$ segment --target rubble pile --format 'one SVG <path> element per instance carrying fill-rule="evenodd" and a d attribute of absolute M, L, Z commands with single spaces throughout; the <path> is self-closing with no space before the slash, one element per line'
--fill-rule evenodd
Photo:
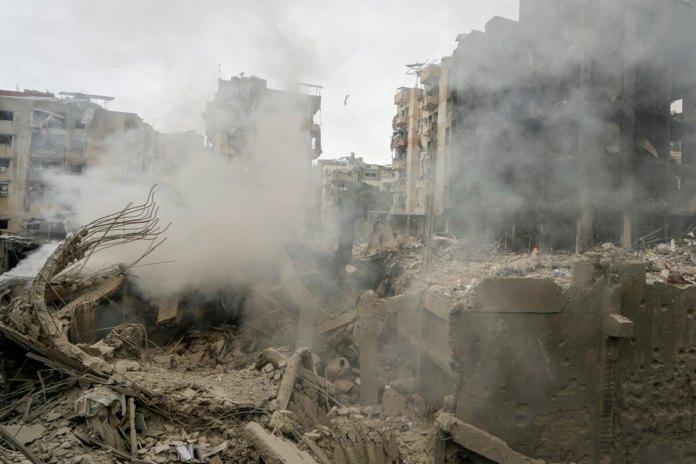
<path fill-rule="evenodd" d="M 287 263 L 276 288 L 265 284 L 240 291 L 232 318 L 214 318 L 218 324 L 197 324 L 190 314 L 203 314 L 192 298 L 158 304 L 139 297 L 128 272 L 129 265 L 117 266 L 95 275 L 84 275 L 82 261 L 104 244 L 90 238 L 104 229 L 101 239 L 111 242 L 110 230 L 123 230 L 122 224 L 135 220 L 145 225 L 126 239 L 155 238 L 159 232 L 153 213 L 154 205 L 150 198 L 146 204 L 85 226 L 60 244 L 27 288 L 24 284 L 11 287 L 9 303 L 0 311 L 0 349 L 4 354 L 0 372 L 0 462 L 25 463 L 86 463 L 137 462 L 143 463 L 302 462 L 376 463 L 427 462 L 426 442 L 431 427 L 423 420 L 417 426 L 407 407 L 399 408 L 393 417 L 379 407 L 360 408 L 360 372 L 352 321 L 322 330 L 322 324 L 344 316 L 345 305 L 339 294 L 336 302 L 315 299 Z M 403 286 L 402 262 L 410 261 L 404 252 L 418 247 L 408 243 L 375 259 L 388 270 L 379 273 L 383 290 L 392 293 Z M 308 301 L 325 315 L 314 323 L 316 352 L 300 346 L 302 322 Z"/>

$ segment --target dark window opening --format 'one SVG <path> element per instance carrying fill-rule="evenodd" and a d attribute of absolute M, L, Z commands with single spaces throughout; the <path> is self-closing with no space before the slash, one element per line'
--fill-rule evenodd
<path fill-rule="evenodd" d="M 0 120 L 12 121 L 13 119 L 13 112 L 11 111 L 0 111 Z"/>
<path fill-rule="evenodd" d="M 5 230 L 9 228 L 9 220 L 7 219 L 0 219 L 0 230 Z"/>
<path fill-rule="evenodd" d="M 70 172 L 80 174 L 84 172 L 84 164 L 71 164 L 70 167 Z"/>
<path fill-rule="evenodd" d="M 6 197 L 8 196 L 9 188 L 9 183 L 5 182 L 4 183 L 0 183 L 0 197 Z"/>
<path fill-rule="evenodd" d="M 130 130 L 137 129 L 138 125 L 135 119 L 133 118 L 129 118 L 125 120 L 124 125 L 124 126 L 126 130 Z"/>
<path fill-rule="evenodd" d="M 12 135 L 0 134 L 0 145 L 11 145 L 12 141 Z"/>
<path fill-rule="evenodd" d="M 6 172 L 10 165 L 10 159 L 6 158 L 0 158 L 0 172 Z"/>
<path fill-rule="evenodd" d="M 84 129 L 86 127 L 85 124 L 80 121 L 76 121 L 74 125 L 75 129 Z"/>

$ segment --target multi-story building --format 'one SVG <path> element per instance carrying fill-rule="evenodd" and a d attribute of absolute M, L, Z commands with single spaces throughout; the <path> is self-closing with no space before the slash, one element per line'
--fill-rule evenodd
<path fill-rule="evenodd" d="M 61 216 L 67 211 L 56 209 L 46 177 L 47 173 L 58 172 L 78 175 L 95 166 L 108 166 L 108 172 L 116 179 L 124 179 L 136 173 L 148 173 L 152 168 L 154 130 L 135 114 L 107 110 L 94 101 L 109 102 L 112 97 L 62 92 L 58 98 L 54 94 L 30 91 L 0 91 L 0 230 L 12 233 L 22 233 L 60 235 L 63 231 Z"/>
<path fill-rule="evenodd" d="M 406 231 L 411 230 L 412 225 L 417 231 L 422 218 L 425 213 L 425 199 L 417 189 L 416 181 L 423 175 L 420 162 L 420 140 L 421 106 L 422 89 L 401 87 L 397 91 L 393 101 L 398 110 L 392 121 L 393 131 L 391 144 L 392 150 L 392 169 L 394 173 L 395 183 L 393 204 L 390 210 L 395 228 Z"/>
<path fill-rule="evenodd" d="M 305 85 L 306 93 L 297 93 L 267 88 L 267 81 L 254 76 L 246 77 L 242 76 L 218 81 L 218 89 L 213 100 L 208 103 L 206 111 L 203 115 L 206 125 L 206 137 L 214 152 L 231 157 L 235 157 L 265 149 L 270 143 L 281 144 L 289 151 L 305 151 L 308 161 L 318 158 L 321 153 L 321 134 L 320 125 L 314 120 L 321 108 L 321 98 L 318 94 L 320 87 Z"/>
<path fill-rule="evenodd" d="M 460 36 L 453 58 L 453 140 L 451 177 L 457 179 L 450 190 L 456 205 L 448 215 L 455 227 L 489 239 L 503 237 L 517 247 L 540 244 L 586 251 L 593 241 L 611 241 L 629 248 L 637 238 L 670 224 L 675 236 L 696 217 L 696 183 L 694 155 L 696 144 L 696 5 L 691 1 L 621 0 L 616 2 L 525 0 L 520 3 L 520 22 L 494 17 L 483 31 Z M 680 147 L 681 157 L 672 156 L 672 147 Z M 673 115 L 672 108 L 681 106 L 682 110 Z"/>
<path fill-rule="evenodd" d="M 396 228 L 414 235 L 422 235 L 426 225 L 425 216 L 430 209 L 434 216 L 441 218 L 447 205 L 449 188 L 449 170 L 452 105 L 449 83 L 451 58 L 444 58 L 439 65 L 431 64 L 424 67 L 418 72 L 420 86 L 413 88 L 402 88 L 398 89 L 394 102 L 397 107 L 397 114 L 393 121 L 394 132 L 392 138 L 393 162 L 392 166 L 395 173 L 395 187 L 394 202 L 391 211 Z M 438 227 L 446 227 L 444 222 Z"/>
<path fill-rule="evenodd" d="M 369 213 L 376 213 L 369 208 L 381 206 L 382 202 L 380 200 L 383 196 L 390 195 L 394 188 L 394 179 L 391 167 L 365 163 L 362 157 L 356 157 L 353 152 L 351 155 L 337 159 L 327 159 L 317 160 L 321 178 L 321 218 L 322 230 L 329 235 L 336 233 L 336 227 L 338 223 L 336 216 L 345 201 L 356 203 L 361 201 L 366 204 L 354 204 L 355 210 L 361 210 L 368 222 L 371 217 Z M 353 198 L 361 188 L 371 191 L 371 195 L 365 195 L 361 198 Z M 379 212 L 383 217 L 389 212 L 385 210 Z M 356 197 L 361 197 L 359 192 Z"/>

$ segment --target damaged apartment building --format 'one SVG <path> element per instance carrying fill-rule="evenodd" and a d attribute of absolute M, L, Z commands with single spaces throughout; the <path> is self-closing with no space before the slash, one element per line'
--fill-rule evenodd
<path fill-rule="evenodd" d="M 395 171 L 399 172 L 393 212 L 400 229 L 422 234 L 427 207 L 431 204 L 437 231 L 468 235 L 485 240 L 499 240 L 514 248 L 536 246 L 572 248 L 583 252 L 594 242 L 609 241 L 626 246 L 662 226 L 666 235 L 678 235 L 693 221 L 695 196 L 693 168 L 696 53 L 694 4 L 690 0 L 600 2 L 521 0 L 519 22 L 494 16 L 483 30 L 458 35 L 456 50 L 439 64 L 421 68 L 419 87 L 399 89 L 394 100 L 397 107 L 392 145 Z"/>
<path fill-rule="evenodd" d="M 108 110 L 95 102 L 108 103 L 113 97 L 62 92 L 57 96 L 51 93 L 28 91 L 2 91 L 0 93 L 0 230 L 14 234 L 60 237 L 64 232 L 62 215 L 65 211 L 50 211 L 45 200 L 52 196 L 44 175 L 53 172 L 80 175 L 87 169 L 109 160 L 110 172 L 118 179 L 124 179 L 129 172 L 148 172 L 152 167 L 155 140 L 153 129 L 135 114 Z"/>
<path fill-rule="evenodd" d="M 206 126 L 206 137 L 214 152 L 234 158 L 245 153 L 252 153 L 269 149 L 267 139 L 286 142 L 292 146 L 305 147 L 308 162 L 321 156 L 321 129 L 318 120 L 321 104 L 320 87 L 308 84 L 298 84 L 305 92 L 284 91 L 268 88 L 267 81 L 255 76 L 245 77 L 243 73 L 228 80 L 220 79 L 213 101 L 209 102 L 203 116 Z"/>

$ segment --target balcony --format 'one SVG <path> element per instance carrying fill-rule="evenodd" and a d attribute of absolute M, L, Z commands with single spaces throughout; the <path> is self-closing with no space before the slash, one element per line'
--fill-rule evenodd
<path fill-rule="evenodd" d="M 403 105 L 408 104 L 411 94 L 411 89 L 407 88 L 400 88 L 395 95 L 394 100 L 394 104 L 399 106 Z"/>
<path fill-rule="evenodd" d="M 392 142 L 391 147 L 393 149 L 402 149 L 406 147 L 407 145 L 407 138 L 405 135 L 401 135 L 392 138 Z"/>
<path fill-rule="evenodd" d="M 426 111 L 433 111 L 437 109 L 439 105 L 439 97 L 437 96 L 424 96 L 422 102 L 421 107 Z"/>
<path fill-rule="evenodd" d="M 432 86 L 436 85 L 439 81 L 440 75 L 440 66 L 436 65 L 430 65 L 420 71 L 419 75 L 421 83 L 428 86 Z"/>
<path fill-rule="evenodd" d="M 396 115 L 393 120 L 393 124 L 394 128 L 402 127 L 401 128 L 408 126 L 408 120 L 406 116 L 404 116 Z"/>

